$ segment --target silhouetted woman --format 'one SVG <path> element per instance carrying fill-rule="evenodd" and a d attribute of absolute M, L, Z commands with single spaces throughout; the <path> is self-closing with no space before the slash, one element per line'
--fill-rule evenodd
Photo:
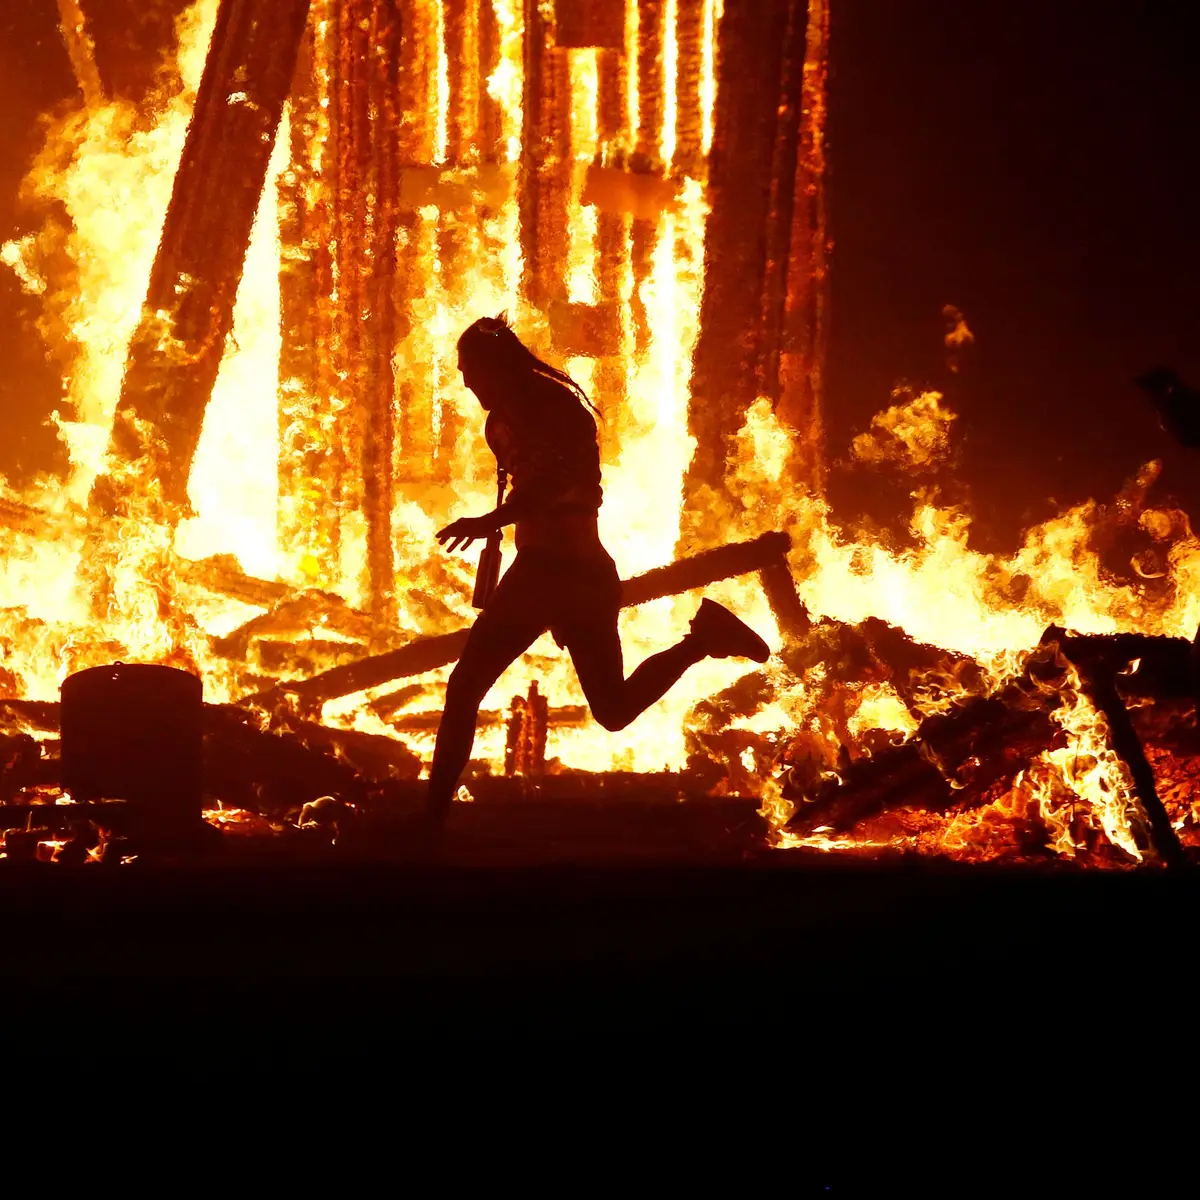
<path fill-rule="evenodd" d="M 608 730 L 620 730 L 668 691 L 690 666 L 706 657 L 745 657 L 764 662 L 770 653 L 766 643 L 730 611 L 705 598 L 681 642 L 646 659 L 626 680 L 618 631 L 621 585 L 614 562 L 599 540 L 597 516 L 602 499 L 600 462 L 595 423 L 582 390 L 568 375 L 540 360 L 520 341 L 503 316 L 476 320 L 458 339 L 458 365 L 465 383 L 488 414 L 484 433 L 499 465 L 513 479 L 512 493 L 492 513 L 456 520 L 436 535 L 452 552 L 514 523 L 517 555 L 470 631 L 467 644 L 448 682 L 429 784 L 429 813 L 440 820 L 448 810 L 471 752 L 479 705 L 503 671 L 549 628 L 570 656 L 594 718 Z"/>

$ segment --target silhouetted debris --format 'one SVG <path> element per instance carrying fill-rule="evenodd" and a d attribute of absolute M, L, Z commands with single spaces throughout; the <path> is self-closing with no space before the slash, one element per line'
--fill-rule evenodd
<path fill-rule="evenodd" d="M 1164 429 L 1174 437 L 1184 446 L 1190 448 L 1200 448 L 1200 393 L 1188 387 L 1171 368 L 1157 367 L 1137 377 L 1135 381 L 1150 397 L 1158 413 Z"/>

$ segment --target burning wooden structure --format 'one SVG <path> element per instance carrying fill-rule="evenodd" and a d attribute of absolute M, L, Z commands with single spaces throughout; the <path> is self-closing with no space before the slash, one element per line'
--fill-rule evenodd
<path fill-rule="evenodd" d="M 604 414 L 605 534 L 627 578 L 625 639 L 636 656 L 676 636 L 702 588 L 715 588 L 773 636 L 778 654 L 764 670 L 708 662 L 619 745 L 592 725 L 561 655 L 539 645 L 486 703 L 474 789 L 508 775 L 549 795 L 601 776 L 639 794 L 751 796 L 782 845 L 917 845 L 894 821 L 901 808 L 941 824 L 919 849 L 987 858 L 998 828 L 1007 851 L 1179 863 L 1196 819 L 1192 794 L 1163 782 L 1162 755 L 1187 757 L 1186 720 L 1165 722 L 1143 746 L 1128 682 L 1166 706 L 1184 704 L 1186 640 L 1200 619 L 1200 549 L 1183 519 L 1151 504 L 1139 483 L 1110 510 L 1070 514 L 1008 559 L 971 555 L 954 516 L 925 500 L 913 512 L 922 551 L 904 554 L 836 529 L 822 501 L 821 377 L 828 247 L 823 186 L 828 0 L 287 0 L 195 0 L 182 14 L 175 64 L 143 109 L 108 97 L 88 50 L 86 3 L 64 31 L 85 104 L 58 124 L 26 187 L 52 214 L 42 232 L 5 247 L 4 261 L 48 295 L 45 335 L 64 363 L 72 411 L 58 422 L 73 455 L 70 477 L 0 499 L 7 560 L 0 627 L 3 809 L 11 826 L 52 815 L 42 801 L 60 794 L 58 684 L 74 672 L 124 658 L 182 668 L 204 677 L 208 802 L 279 818 L 331 794 L 355 812 L 412 807 L 438 718 L 440 691 L 469 621 L 470 566 L 446 559 L 431 535 L 450 516 L 491 505 L 479 411 L 456 381 L 454 338 L 476 316 L 509 308 L 523 335 L 582 382 Z M 946 432 L 936 403 L 889 409 L 867 434 L 873 462 L 916 463 Z M 1119 534 L 1170 558 L 1165 583 L 1125 583 L 1102 573 L 1095 541 Z M 117 145 L 143 203 L 116 210 L 88 169 Z M 49 824 L 114 817 L 92 805 L 61 803 Z M 67 278 L 46 249 L 67 242 Z"/>

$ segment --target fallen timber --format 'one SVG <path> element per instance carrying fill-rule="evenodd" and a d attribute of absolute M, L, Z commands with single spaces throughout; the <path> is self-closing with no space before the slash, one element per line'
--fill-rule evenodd
<path fill-rule="evenodd" d="M 1077 667 L 1084 693 L 1107 720 L 1113 748 L 1128 768 L 1136 793 L 1149 821 L 1155 846 L 1167 866 L 1175 868 L 1186 865 L 1186 858 L 1178 836 L 1158 794 L 1154 775 L 1116 683 L 1135 656 L 1130 654 L 1131 643 L 1119 637 L 1100 639 L 1071 638 L 1062 630 L 1052 627 L 1043 635 L 1043 643 L 1056 643 L 1061 653 Z M 1176 638 L 1179 664 L 1173 678 L 1184 690 L 1187 686 L 1188 676 L 1185 642 Z M 1162 664 L 1159 660 L 1156 664 L 1162 674 Z"/>
<path fill-rule="evenodd" d="M 1050 651 L 1030 662 L 1023 676 L 991 697 L 974 697 L 951 712 L 925 718 L 911 741 L 846 765 L 838 776 L 828 777 L 813 790 L 791 772 L 783 794 L 799 803 L 787 827 L 804 836 L 824 827 L 839 833 L 848 832 L 861 822 L 900 804 L 940 812 L 965 799 L 964 789 L 978 796 L 994 781 L 1015 774 L 1030 759 L 1061 742 L 1062 730 L 1049 716 L 1058 703 L 1057 693 L 1038 678 L 1052 659 Z"/>
<path fill-rule="evenodd" d="M 793 585 L 786 586 L 778 566 L 785 568 L 791 538 L 784 532 L 772 532 L 748 542 L 735 543 L 683 558 L 623 582 L 622 608 L 632 607 L 750 573 L 773 571 L 767 593 L 782 610 L 779 623 L 794 629 L 808 619 Z M 465 645 L 469 630 L 463 629 L 444 634 L 419 638 L 395 650 L 332 669 L 303 681 L 280 685 L 279 691 L 298 697 L 303 705 L 319 706 L 326 701 L 382 685 L 401 678 L 420 674 L 454 663 Z M 261 705 L 270 699 L 260 694 L 246 700 Z M 790 585 L 790 571 L 785 578 Z"/>
<path fill-rule="evenodd" d="M 1043 636 L 1041 647 L 1032 653 L 1023 675 L 991 697 L 974 697 L 950 712 L 926 718 L 909 742 L 849 764 L 839 773 L 814 784 L 804 771 L 789 771 L 783 793 L 799 803 L 787 827 L 804 836 L 823 828 L 844 834 L 863 821 L 900 805 L 933 812 L 985 799 L 989 786 L 1013 776 L 1039 754 L 1063 743 L 1063 731 L 1051 716 L 1061 702 L 1059 687 L 1065 678 L 1060 659 L 1075 666 L 1085 693 L 1108 720 L 1113 748 L 1127 766 L 1150 829 L 1134 829 L 1135 836 L 1150 842 L 1166 866 L 1184 865 L 1185 855 L 1155 788 L 1153 774 L 1124 704 L 1123 694 L 1173 699 L 1188 695 L 1188 644 L 1185 640 L 1133 634 L 1073 636 L 1051 626 Z"/>

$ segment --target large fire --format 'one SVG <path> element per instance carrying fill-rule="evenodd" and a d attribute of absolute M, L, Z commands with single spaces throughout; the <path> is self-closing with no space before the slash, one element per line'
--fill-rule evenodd
<path fill-rule="evenodd" d="M 404 8 L 395 195 L 361 147 L 348 149 L 351 95 L 338 81 L 351 17 L 374 10 L 366 0 L 313 0 L 301 66 L 273 148 L 227 339 L 187 481 L 190 515 L 134 503 L 106 521 L 97 555 L 96 480 L 134 471 L 111 450 L 114 418 L 217 13 L 219 0 L 196 0 L 177 23 L 178 42 L 146 109 L 82 86 L 83 103 L 53 121 L 24 187 L 31 212 L 52 215 L 0 257 L 43 302 L 42 337 L 61 368 L 69 408 L 53 417 L 70 456 L 70 472 L 0 496 L 0 684 L 15 699 L 53 701 L 66 674 L 116 659 L 184 665 L 202 674 L 207 700 L 248 705 L 266 722 L 297 703 L 287 687 L 337 665 L 469 625 L 473 562 L 448 559 L 433 537 L 447 521 L 491 507 L 492 472 L 478 408 L 455 371 L 454 339 L 477 316 L 508 310 L 522 335 L 566 367 L 604 411 L 602 535 L 625 579 L 670 562 L 679 554 L 784 529 L 791 537 L 790 570 L 817 629 L 877 618 L 975 665 L 902 696 L 889 681 L 838 674 L 820 654 L 793 653 L 755 574 L 709 587 L 782 651 L 765 668 L 708 660 L 619 738 L 582 717 L 550 722 L 546 754 L 553 770 L 679 772 L 706 749 L 722 763 L 714 791 L 759 795 L 771 824 L 782 827 L 795 806 L 780 784 L 782 765 L 802 757 L 827 779 L 853 760 L 911 739 L 922 720 L 1018 678 L 1045 629 L 1190 637 L 1200 622 L 1200 547 L 1182 515 L 1145 502 L 1144 485 L 1108 508 L 1089 502 L 1036 529 L 1006 558 L 971 549 L 968 517 L 914 480 L 910 543 L 903 550 L 841 527 L 823 500 L 819 414 L 761 394 L 739 417 L 723 479 L 696 482 L 693 360 L 702 331 L 706 232 L 722 47 L 722 0 L 626 0 L 622 46 L 563 46 L 531 54 L 529 13 L 548 42 L 554 7 L 507 0 L 411 0 Z M 780 846 L 900 845 L 965 858 L 988 858 L 1016 813 L 1038 813 L 1053 853 L 1072 858 L 1082 846 L 1078 816 L 1134 861 L 1144 857 L 1131 832 L 1138 801 L 1100 713 L 1069 680 L 1053 717 L 1064 733 L 986 806 L 941 816 L 917 833 L 889 828 L 852 837 L 775 835 Z M 810 180 L 809 274 L 787 304 L 804 306 L 817 333 L 801 366 L 818 403 L 825 236 L 821 198 L 827 5 L 813 0 L 808 10 L 800 168 Z M 930 475 L 954 441 L 954 413 L 933 393 L 897 398 L 845 452 L 867 468 Z M 403 741 L 428 763 L 434 731 L 415 718 L 438 709 L 447 667 L 323 700 L 319 721 Z M 568 662 L 547 636 L 500 680 L 483 709 L 504 710 L 535 681 L 552 712 L 576 713 L 584 702 Z M 630 664 L 677 638 L 697 606 L 692 592 L 624 610 L 621 633 Z M 1102 563 L 1096 529 L 1119 518 L 1152 541 L 1160 568 L 1144 581 L 1116 581 Z M 393 229 L 394 345 L 373 345 L 379 228 Z M 378 479 L 362 468 L 371 389 L 383 386 L 388 429 Z M 475 756 L 498 771 L 505 752 L 503 722 L 483 724 Z M 537 246 L 522 231 L 530 181 L 547 212 Z M 67 35 L 81 80 L 88 74 L 82 16 Z M 957 312 L 947 347 L 972 336 Z M 386 365 L 383 384 L 362 364 L 374 354 Z M 702 700 L 730 698 L 720 720 Z"/>

